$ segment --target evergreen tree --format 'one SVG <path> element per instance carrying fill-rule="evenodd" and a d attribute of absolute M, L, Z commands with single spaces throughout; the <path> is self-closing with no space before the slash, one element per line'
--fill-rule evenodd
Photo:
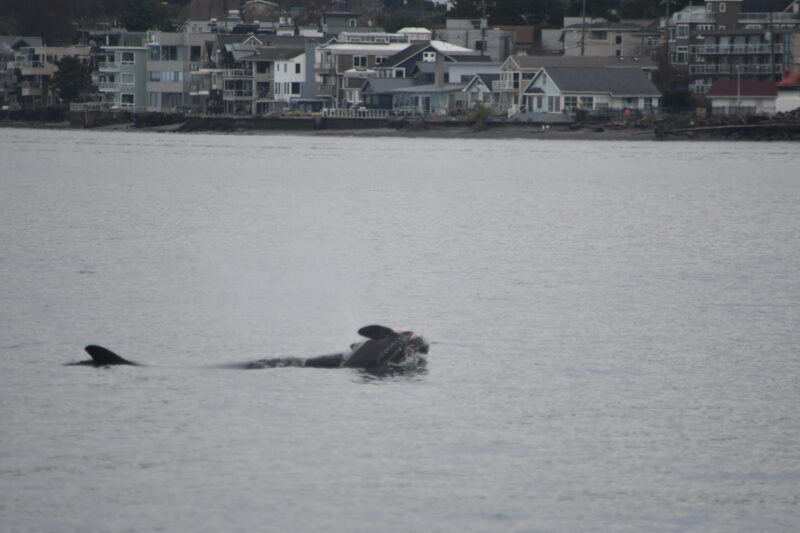
<path fill-rule="evenodd" d="M 92 85 L 90 72 L 90 68 L 82 63 L 76 56 L 65 56 L 57 63 L 58 69 L 53 76 L 51 81 L 53 88 L 58 90 L 59 95 L 61 99 L 67 102 L 71 102 L 79 98 L 91 89 Z"/>

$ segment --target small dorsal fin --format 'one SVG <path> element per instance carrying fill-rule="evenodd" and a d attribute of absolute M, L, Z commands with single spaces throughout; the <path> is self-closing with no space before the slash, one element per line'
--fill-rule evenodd
<path fill-rule="evenodd" d="M 369 325 L 362 328 L 358 330 L 358 334 L 366 338 L 373 340 L 379 340 L 388 336 L 397 334 L 393 329 L 384 326 L 378 325 Z"/>
<path fill-rule="evenodd" d="M 123 358 L 111 351 L 103 347 L 95 345 L 90 345 L 85 347 L 85 351 L 90 355 L 94 363 L 101 366 L 114 365 L 135 365 L 137 364 Z"/>

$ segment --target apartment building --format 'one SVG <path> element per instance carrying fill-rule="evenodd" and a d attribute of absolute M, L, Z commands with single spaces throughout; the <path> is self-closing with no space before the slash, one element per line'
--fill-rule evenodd
<path fill-rule="evenodd" d="M 14 54 L 14 60 L 6 67 L 14 69 L 17 89 L 17 103 L 24 108 L 31 108 L 42 107 L 56 104 L 58 99 L 50 84 L 52 77 L 58 69 L 57 63 L 65 56 L 73 56 L 88 65 L 91 59 L 91 48 L 86 46 L 52 47 L 44 46 L 19 47 Z"/>
<path fill-rule="evenodd" d="M 797 43 L 800 38 L 800 3 L 796 0 L 705 0 L 702 5 L 688 7 L 672 15 L 669 21 L 669 47 L 672 64 L 688 81 L 689 90 L 693 93 L 700 94 L 706 93 L 715 81 L 737 80 L 754 81 L 779 81 L 786 70 L 792 72 L 797 70 Z"/>

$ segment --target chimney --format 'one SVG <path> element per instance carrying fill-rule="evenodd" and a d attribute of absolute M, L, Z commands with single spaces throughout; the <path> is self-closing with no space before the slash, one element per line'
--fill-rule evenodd
<path fill-rule="evenodd" d="M 442 87 L 444 84 L 444 73 L 445 69 L 444 62 L 444 58 L 442 54 L 437 51 L 435 58 L 435 85 L 438 87 Z"/>

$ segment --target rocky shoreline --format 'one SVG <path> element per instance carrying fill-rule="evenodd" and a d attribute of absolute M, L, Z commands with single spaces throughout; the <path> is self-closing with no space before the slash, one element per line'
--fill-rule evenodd
<path fill-rule="evenodd" d="M 93 128 L 85 128 L 71 121 L 0 120 L 0 127 L 63 129 L 87 129 L 118 131 L 255 134 L 296 134 L 322 136 L 440 138 L 576 140 L 633 141 L 672 140 L 800 140 L 800 110 L 767 117 L 761 116 L 739 117 L 735 116 L 693 117 L 652 116 L 610 121 L 597 121 L 577 123 L 541 123 L 498 121 L 476 124 L 465 121 L 414 119 L 410 120 L 378 121 L 340 119 L 323 124 L 318 117 L 260 119 L 247 117 L 187 117 L 180 115 L 147 115 L 139 117 L 100 121 Z"/>

